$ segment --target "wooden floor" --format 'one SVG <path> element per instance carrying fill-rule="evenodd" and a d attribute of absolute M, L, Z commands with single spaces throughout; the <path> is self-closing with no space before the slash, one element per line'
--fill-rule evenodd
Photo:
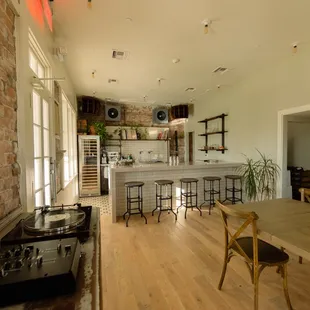
<path fill-rule="evenodd" d="M 220 310 L 228 309 L 245 310 L 253 309 L 253 300 L 252 287 L 249 274 L 245 264 L 239 258 L 233 258 L 229 265 L 222 291 L 217 290 L 217 286 L 220 276 L 223 258 L 223 229 L 219 216 L 215 213 L 210 216 L 205 211 L 201 218 L 198 212 L 188 212 L 187 220 L 184 219 L 184 211 L 181 211 L 177 222 L 174 221 L 174 215 L 162 214 L 161 223 L 157 224 L 157 217 L 147 214 L 148 224 L 144 225 L 144 220 L 137 216 L 131 216 L 128 229 L 122 220 L 112 225 L 110 216 L 102 216 L 101 229 L 102 256 L 101 260 L 102 304 L 104 310 L 164 310 L 168 309 L 179 310 L 187 309 Z M 298 265 L 298 257 L 291 255 L 291 260 L 288 267 L 289 277 L 289 288 L 292 303 L 295 310 L 310 310 L 310 263 L 305 261 L 303 265 Z M 260 280 L 260 309 L 264 310 L 275 309 L 280 310 L 287 309 L 282 289 L 282 280 L 273 267 L 263 270 Z"/>

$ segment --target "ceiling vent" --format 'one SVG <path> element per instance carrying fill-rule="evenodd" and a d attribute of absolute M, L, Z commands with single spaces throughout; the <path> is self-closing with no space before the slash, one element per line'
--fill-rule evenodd
<path fill-rule="evenodd" d="M 127 58 L 127 52 L 123 51 L 115 50 L 113 50 L 112 54 L 112 58 L 114 59 L 123 60 Z"/>
<path fill-rule="evenodd" d="M 186 88 L 185 91 L 188 92 L 193 92 L 197 89 L 196 88 L 190 87 L 188 88 Z"/>
<path fill-rule="evenodd" d="M 225 73 L 228 69 L 224 67 L 218 67 L 212 71 L 214 72 L 212 73 L 221 73 L 221 74 Z"/>
<path fill-rule="evenodd" d="M 108 83 L 113 84 L 117 84 L 120 82 L 116 79 L 108 79 Z"/>

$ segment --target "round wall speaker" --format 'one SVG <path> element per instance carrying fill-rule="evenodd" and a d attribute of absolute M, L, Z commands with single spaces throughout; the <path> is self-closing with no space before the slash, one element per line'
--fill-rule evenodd
<path fill-rule="evenodd" d="M 121 107 L 119 106 L 105 105 L 105 120 L 108 121 L 112 121 L 119 122 L 121 119 Z"/>
<path fill-rule="evenodd" d="M 160 124 L 164 124 L 168 123 L 168 110 L 164 108 L 155 108 L 157 109 L 153 109 L 153 123 Z"/>

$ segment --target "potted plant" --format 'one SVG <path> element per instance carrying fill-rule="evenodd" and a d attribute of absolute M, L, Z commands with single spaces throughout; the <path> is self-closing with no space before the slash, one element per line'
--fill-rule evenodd
<path fill-rule="evenodd" d="M 244 187 L 247 198 L 251 201 L 258 201 L 275 198 L 276 189 L 276 184 L 277 178 L 279 174 L 280 169 L 278 165 L 271 159 L 257 150 L 260 156 L 259 160 L 254 160 L 249 158 L 245 155 L 246 162 L 236 169 L 237 171 L 243 178 Z"/>
<path fill-rule="evenodd" d="M 100 136 L 100 140 L 102 144 L 107 138 L 108 140 L 108 134 L 105 124 L 102 122 L 93 122 L 93 124 L 92 124 L 95 130 L 96 134 Z"/>

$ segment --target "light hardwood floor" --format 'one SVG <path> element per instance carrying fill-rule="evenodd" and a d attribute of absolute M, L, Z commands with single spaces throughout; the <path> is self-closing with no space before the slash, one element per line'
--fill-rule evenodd
<path fill-rule="evenodd" d="M 101 234 L 102 254 L 101 259 L 102 309 L 107 310 L 182 310 L 186 309 L 191 310 L 227 310 L 249 310 L 253 309 L 253 291 L 249 273 L 244 263 L 239 258 L 233 258 L 228 267 L 222 291 L 217 290 L 223 259 L 223 228 L 218 214 L 214 213 L 209 217 L 206 210 L 201 218 L 196 211 L 188 211 L 187 221 L 184 218 L 184 209 L 179 214 L 177 223 L 172 214 L 162 213 L 161 223 L 157 223 L 157 216 L 146 215 L 148 219 L 148 224 L 144 225 L 144 220 L 137 216 L 132 216 L 129 222 L 129 227 L 125 228 L 125 223 L 121 220 L 113 225 L 109 216 L 103 215 L 101 222 Z M 290 297 L 295 310 L 310 310 L 310 263 L 305 261 L 303 265 L 298 264 L 298 258 L 289 253 L 291 258 L 288 268 Z M 276 272 L 275 268 L 266 268 L 261 275 L 260 282 L 259 301 L 261 310 L 287 310 L 282 288 L 282 279 Z"/>

